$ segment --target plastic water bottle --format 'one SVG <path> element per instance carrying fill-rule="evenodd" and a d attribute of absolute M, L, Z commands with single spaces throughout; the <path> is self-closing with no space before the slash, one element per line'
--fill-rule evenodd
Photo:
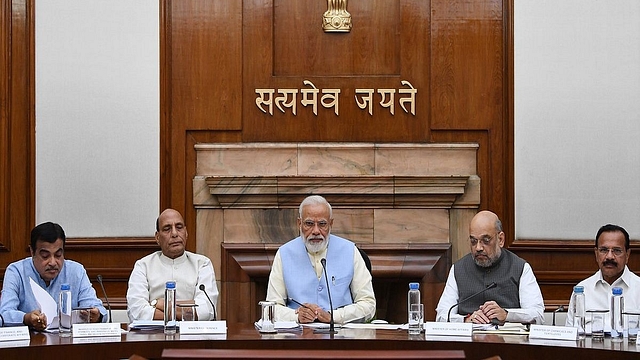
<path fill-rule="evenodd" d="M 584 286 L 574 286 L 572 297 L 572 302 L 573 306 L 571 310 L 573 314 L 573 326 L 577 328 L 577 333 L 578 339 L 585 339 L 585 301 Z"/>
<path fill-rule="evenodd" d="M 623 341 L 623 336 L 624 324 L 623 320 L 624 304 L 624 300 L 622 288 L 618 287 L 614 287 L 612 290 L 611 306 L 610 310 L 611 318 L 611 341 L 618 342 Z"/>
<path fill-rule="evenodd" d="M 409 335 L 419 335 L 422 329 L 423 321 L 423 308 L 421 304 L 421 299 L 419 287 L 419 283 L 409 283 L 408 302 L 408 331 Z"/>
<path fill-rule="evenodd" d="M 71 336 L 72 310 L 72 296 L 70 286 L 69 284 L 61 284 L 61 291 L 59 295 L 58 308 L 59 330 L 59 337 L 67 337 Z"/>
<path fill-rule="evenodd" d="M 176 309 L 176 281 L 166 281 L 164 308 L 164 334 L 176 334 L 177 330 Z"/>

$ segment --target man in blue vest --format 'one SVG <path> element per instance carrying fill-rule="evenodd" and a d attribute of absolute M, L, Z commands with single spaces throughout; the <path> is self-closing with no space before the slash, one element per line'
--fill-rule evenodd
<path fill-rule="evenodd" d="M 469 229 L 469 237 L 470 253 L 459 260 L 452 266 L 443 293 L 437 306 L 437 321 L 468 322 L 479 324 L 514 322 L 543 324 L 544 305 L 541 292 L 531 267 L 528 263 L 511 252 L 503 248 L 505 240 L 502 224 L 497 215 L 489 211 L 481 211 L 472 218 Z M 449 318 L 449 310 L 457 306 L 457 310 L 452 311 Z"/>
<path fill-rule="evenodd" d="M 331 205 L 321 196 L 313 195 L 304 199 L 300 205 L 297 223 L 301 235 L 281 246 L 275 256 L 269 279 L 266 300 L 276 302 L 275 321 L 296 321 L 300 323 L 320 322 L 329 323 L 331 310 L 322 261 L 326 258 L 326 266 L 333 306 L 334 321 L 339 324 L 358 320 L 367 321 L 375 316 L 376 303 L 371 276 L 360 253 L 353 242 L 330 234 L 333 221 Z"/>

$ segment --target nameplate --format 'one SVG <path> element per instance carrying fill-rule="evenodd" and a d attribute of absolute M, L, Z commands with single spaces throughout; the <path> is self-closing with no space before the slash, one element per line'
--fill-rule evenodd
<path fill-rule="evenodd" d="M 573 341 L 577 339 L 577 328 L 573 327 L 540 325 L 532 324 L 530 327 L 529 338 L 534 339 L 542 339 L 565 340 L 571 340 Z"/>
<path fill-rule="evenodd" d="M 473 327 L 472 323 L 432 322 L 425 322 L 424 327 L 426 336 L 440 335 L 441 336 L 472 336 Z"/>
<path fill-rule="evenodd" d="M 72 324 L 72 337 L 101 337 L 116 336 L 120 336 L 122 332 L 119 323 L 91 323 L 87 324 Z"/>
<path fill-rule="evenodd" d="M 120 335 L 116 336 L 111 336 L 89 337 L 72 337 L 72 340 L 73 344 L 89 344 L 106 343 L 121 342 L 122 340 Z"/>
<path fill-rule="evenodd" d="M 227 328 L 226 321 L 184 321 L 180 322 L 180 334 L 226 334 Z"/>
<path fill-rule="evenodd" d="M 30 335 L 29 330 L 27 326 L 19 326 L 17 327 L 6 327 L 0 328 L 0 341 L 23 340 L 30 340 Z"/>

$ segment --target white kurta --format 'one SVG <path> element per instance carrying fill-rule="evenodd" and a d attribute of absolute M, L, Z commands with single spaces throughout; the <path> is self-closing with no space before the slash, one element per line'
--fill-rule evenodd
<path fill-rule="evenodd" d="M 177 300 L 196 300 L 198 320 L 212 320 L 215 312 L 206 296 L 211 296 L 211 300 L 216 306 L 219 293 L 217 288 L 214 270 L 211 261 L 205 256 L 186 251 L 183 255 L 175 259 L 171 259 L 163 255 L 161 250 L 139 259 L 135 264 L 129 280 L 127 294 L 127 311 L 130 321 L 139 320 L 152 320 L 155 312 L 155 307 L 150 305 L 151 300 L 164 298 L 166 282 L 172 280 L 176 281 L 176 294 Z M 205 285 L 206 294 L 199 289 L 200 283 Z"/>

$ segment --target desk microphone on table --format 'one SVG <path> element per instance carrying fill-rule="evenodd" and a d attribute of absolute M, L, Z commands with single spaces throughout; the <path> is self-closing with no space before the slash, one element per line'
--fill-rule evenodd
<path fill-rule="evenodd" d="M 109 323 L 112 323 L 112 313 L 111 308 L 107 294 L 103 285 L 102 277 L 101 275 L 97 275 L 97 280 L 100 285 L 103 292 L 105 296 L 105 299 L 107 303 L 109 315 Z"/>
<path fill-rule="evenodd" d="M 483 293 L 488 290 L 496 287 L 498 285 L 494 282 L 492 282 L 479 292 L 473 294 L 451 306 L 448 312 L 447 321 L 448 322 L 450 322 L 450 315 L 453 308 L 466 301 L 474 297 Z"/>
<path fill-rule="evenodd" d="M 323 265 L 324 274 L 326 282 L 329 301 L 331 309 L 330 316 L 329 330 L 328 332 L 329 334 L 333 334 L 338 333 L 335 331 L 334 322 L 333 307 L 328 278 L 326 267 L 326 259 L 322 257 L 321 262 L 322 267 Z"/>
<path fill-rule="evenodd" d="M 213 308 L 214 315 L 213 317 L 213 321 L 216 321 L 217 319 L 217 315 L 216 308 L 214 304 L 206 291 L 206 288 L 204 284 L 200 284 L 199 287 L 199 289 L 205 293 L 205 295 L 211 304 Z"/>

